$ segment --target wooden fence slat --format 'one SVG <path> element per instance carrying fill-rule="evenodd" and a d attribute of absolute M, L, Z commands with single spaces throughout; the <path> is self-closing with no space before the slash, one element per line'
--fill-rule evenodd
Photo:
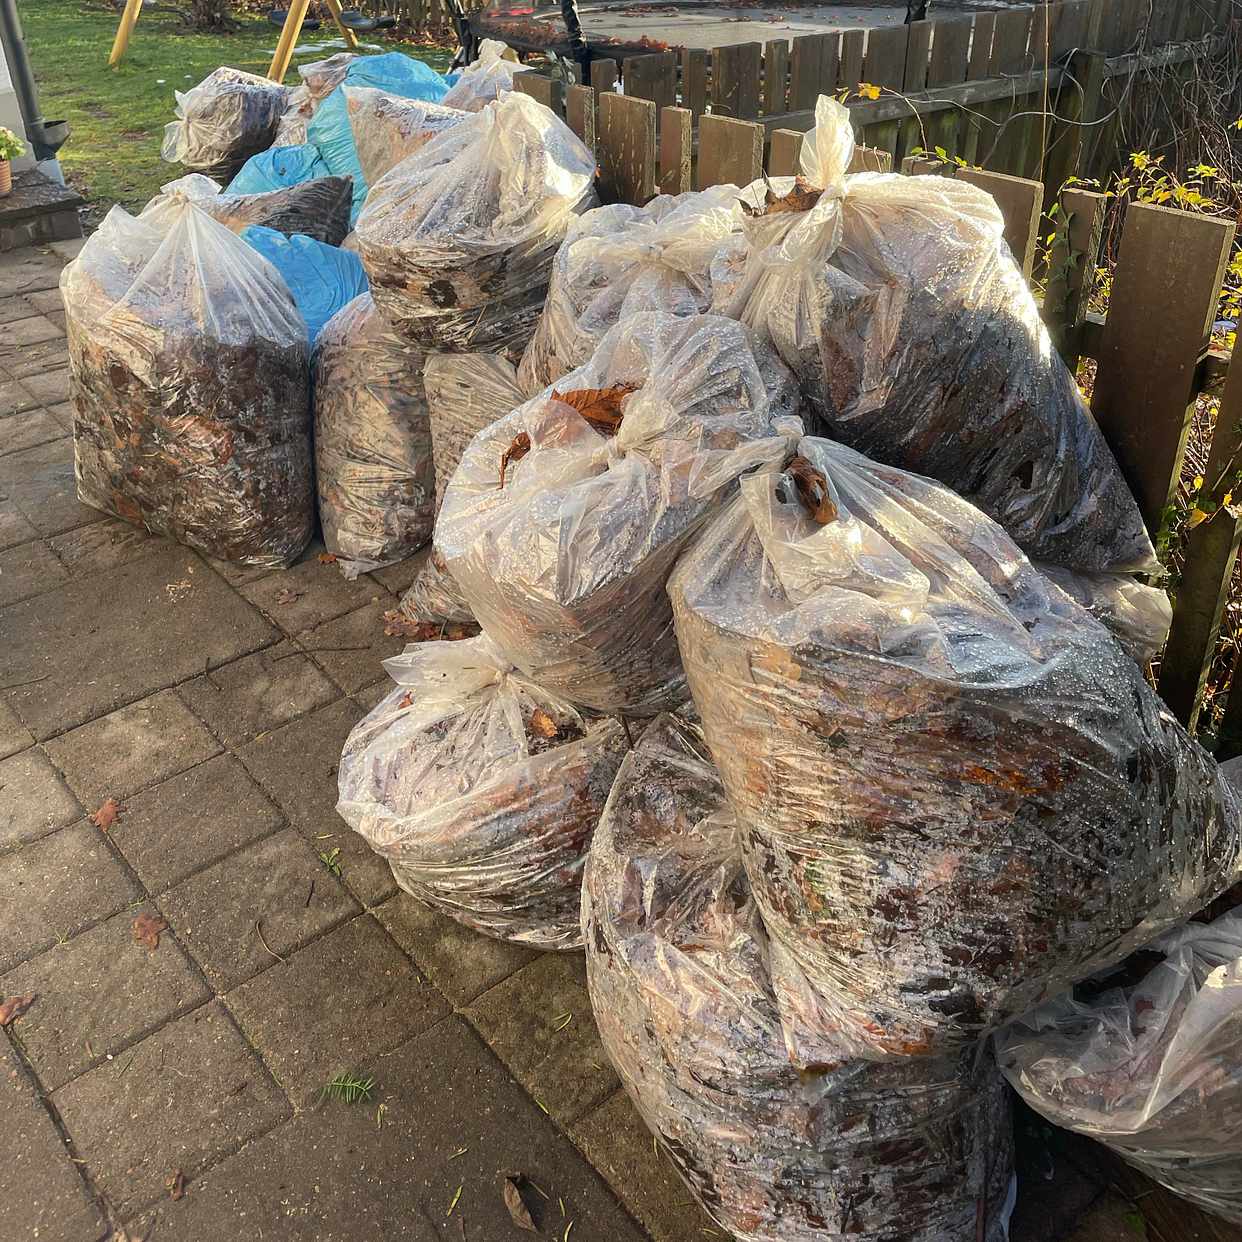
<path fill-rule="evenodd" d="M 847 29 L 841 33 L 839 71 L 837 78 L 838 85 L 854 92 L 863 80 L 862 74 L 864 58 L 864 44 L 865 32 L 860 29 Z"/>
<path fill-rule="evenodd" d="M 1014 115 L 1027 110 L 1020 95 L 1008 100 L 1001 100 L 984 110 L 1000 127 L 986 133 L 978 154 L 978 162 L 1008 173 L 1021 172 L 1029 135 L 1028 118 L 1013 120 Z M 1030 9 L 1004 11 L 998 14 L 992 52 L 991 75 L 995 77 L 1015 76 L 1025 71 L 1031 63 L 1030 40 L 1032 25 L 1032 13 Z"/>
<path fill-rule="evenodd" d="M 1028 47 L 1032 21 L 1031 9 L 1006 10 L 997 14 L 992 48 L 991 71 L 993 76 L 1018 74 L 1028 66 Z"/>
<path fill-rule="evenodd" d="M 1038 226 L 1043 204 L 1043 186 L 1039 182 L 1004 174 L 967 168 L 957 168 L 956 174 L 957 179 L 970 183 L 990 194 L 997 202 L 1005 221 L 1004 237 L 1028 281 L 1032 273 L 1038 233 Z"/>
<path fill-rule="evenodd" d="M 1108 201 L 1102 193 L 1067 188 L 1060 196 L 1061 219 L 1049 258 L 1043 316 L 1055 346 L 1072 373 L 1076 373 L 1079 359 L 1078 348 L 1079 334 L 1086 317 L 1091 294 L 1095 286 L 1095 277 Z"/>
<path fill-rule="evenodd" d="M 698 190 L 719 184 L 733 184 L 744 186 L 762 175 L 764 127 L 749 121 L 706 114 L 699 123 Z"/>
<path fill-rule="evenodd" d="M 992 52 L 995 35 L 996 14 L 988 12 L 977 12 L 974 17 L 972 25 L 972 35 L 967 81 L 985 80 L 989 76 L 992 60 Z"/>
<path fill-rule="evenodd" d="M 661 111 L 659 131 L 659 193 L 677 195 L 692 189 L 693 115 L 687 108 L 667 107 Z"/>
<path fill-rule="evenodd" d="M 672 51 L 629 58 L 623 64 L 623 83 L 626 96 L 651 100 L 658 109 L 675 106 L 677 102 L 677 73 L 676 56 Z"/>
<path fill-rule="evenodd" d="M 1054 101 L 1054 109 L 1058 120 L 1053 123 L 1051 144 L 1044 172 L 1046 203 L 1050 204 L 1070 178 L 1085 176 L 1091 141 L 1102 106 L 1105 58 L 1102 54 L 1080 50 L 1071 54 L 1068 74 L 1062 82 Z"/>
<path fill-rule="evenodd" d="M 650 101 L 607 92 L 599 96 L 597 122 L 597 151 L 601 195 L 609 202 L 625 202 L 637 205 L 644 205 L 655 194 L 656 156 L 656 106 Z"/>
<path fill-rule="evenodd" d="M 614 93 L 614 88 L 618 78 L 618 65 L 614 60 L 602 59 L 590 62 L 590 84 L 601 97 L 604 93 Z"/>
<path fill-rule="evenodd" d="M 564 114 L 564 83 L 558 79 L 552 79 L 533 72 L 523 72 L 515 75 L 513 79 L 514 88 L 530 96 L 551 110 L 561 118 Z"/>
<path fill-rule="evenodd" d="M 596 93 L 588 86 L 573 85 L 568 88 L 566 99 L 566 120 L 569 126 L 593 153 L 596 148 Z"/>
<path fill-rule="evenodd" d="M 898 91 L 903 90 L 909 27 L 902 25 L 882 28 L 873 28 L 868 31 L 863 73 L 863 80 L 871 84 Z"/>
<path fill-rule="evenodd" d="M 768 172 L 770 176 L 796 176 L 800 169 L 800 154 L 805 135 L 798 131 L 779 129 L 771 133 L 768 162 Z"/>
<path fill-rule="evenodd" d="M 707 76 L 708 62 L 706 49 L 686 48 L 682 50 L 682 86 L 681 105 L 690 110 L 694 116 L 699 116 L 706 110 L 707 100 Z"/>
<path fill-rule="evenodd" d="M 1230 367 L 1217 418 L 1215 432 L 1203 475 L 1205 481 L 1198 506 L 1215 512 L 1187 534 L 1183 564 L 1169 640 L 1162 660 L 1158 690 L 1178 719 L 1194 731 L 1228 598 L 1242 530 L 1242 524 L 1229 510 L 1219 507 L 1226 493 L 1232 492 L 1238 457 L 1242 447 L 1242 357 L 1235 355 Z M 1230 696 L 1242 698 L 1242 680 L 1234 680 Z"/>
<path fill-rule="evenodd" d="M 758 43 L 747 43 L 712 49 L 712 114 L 740 119 L 751 119 L 759 114 L 759 97 L 762 45 Z"/>
<path fill-rule="evenodd" d="M 1057 59 L 1086 46 L 1089 12 L 1089 0 L 1066 0 L 1058 6 L 1058 12 L 1053 35 L 1053 58 Z"/>
<path fill-rule="evenodd" d="M 1092 408 L 1154 536 L 1160 530 L 1166 507 L 1175 493 L 1193 409 L 1193 383 L 1199 354 L 1207 342 L 1235 230 L 1232 222 L 1136 203 L 1128 209 L 1098 361 Z"/>
<path fill-rule="evenodd" d="M 793 40 L 791 45 L 790 70 L 789 109 L 794 111 L 814 109 L 818 97 L 821 92 L 823 78 L 822 61 L 825 39 L 819 35 L 804 35 Z"/>
<path fill-rule="evenodd" d="M 867 172 L 887 174 L 893 171 L 894 164 L 891 152 L 863 145 L 857 145 L 847 169 L 847 173 L 852 174 Z"/>
<path fill-rule="evenodd" d="M 908 31 L 903 91 L 907 94 L 925 90 L 928 83 L 929 65 L 933 34 L 936 24 L 929 21 L 917 21 L 907 27 Z"/>
<path fill-rule="evenodd" d="M 758 41 L 736 45 L 738 82 L 736 116 L 742 119 L 754 119 L 760 115 L 761 105 L 761 82 L 763 58 L 763 44 Z"/>
<path fill-rule="evenodd" d="M 938 20 L 933 25 L 933 37 L 927 81 L 928 88 L 967 81 L 968 61 L 972 25 L 969 19 Z"/>
<path fill-rule="evenodd" d="M 789 71 L 790 51 L 789 44 L 783 40 L 774 40 L 764 44 L 763 85 L 763 112 L 767 115 L 778 115 L 787 111 L 787 80 Z"/>

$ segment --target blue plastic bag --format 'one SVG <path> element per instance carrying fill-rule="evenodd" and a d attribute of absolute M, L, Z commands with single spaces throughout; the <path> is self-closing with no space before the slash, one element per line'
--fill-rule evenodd
<path fill-rule="evenodd" d="M 268 192 L 331 175 L 329 168 L 314 145 L 305 145 L 275 147 L 250 157 L 227 187 L 227 193 L 244 194 Z"/>
<path fill-rule="evenodd" d="M 316 147 L 332 175 L 353 177 L 351 224 L 355 222 L 367 195 L 368 187 L 358 159 L 342 86 L 370 86 L 401 97 L 436 102 L 447 93 L 449 86 L 442 76 L 423 63 L 397 52 L 361 57 L 351 63 L 343 81 L 320 103 L 307 127 L 308 140 Z"/>
<path fill-rule="evenodd" d="M 310 343 L 314 343 L 321 328 L 337 311 L 357 296 L 368 291 L 368 283 L 361 261 L 356 253 L 327 245 L 303 234 L 288 236 L 266 227 L 250 226 L 242 231 L 241 237 L 276 267 L 287 284 L 306 323 Z"/>

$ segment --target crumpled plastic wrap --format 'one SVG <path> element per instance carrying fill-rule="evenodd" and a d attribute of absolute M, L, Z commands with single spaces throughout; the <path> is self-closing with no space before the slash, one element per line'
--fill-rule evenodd
<path fill-rule="evenodd" d="M 467 446 L 476 434 L 523 403 L 529 395 L 519 386 L 514 366 L 502 356 L 486 354 L 432 354 L 427 357 L 424 376 L 434 454 L 437 511 L 443 500 L 444 490 Z M 474 623 L 474 616 L 440 556 L 432 551 L 401 600 L 401 610 L 414 620 L 453 623 Z"/>
<path fill-rule="evenodd" d="M 301 145 L 308 143 L 307 127 L 314 110 L 315 102 L 306 86 L 300 85 L 289 90 L 286 107 L 282 114 L 272 143 L 273 147 Z"/>
<path fill-rule="evenodd" d="M 558 380 L 565 373 L 586 363 L 607 330 L 636 311 L 661 311 L 688 316 L 709 310 L 712 300 L 711 264 L 722 243 L 742 226 L 736 186 L 723 185 L 676 196 L 660 195 L 641 208 L 622 203 L 600 207 L 573 219 L 554 261 L 547 300 L 519 371 L 524 385 L 534 391 Z"/>
<path fill-rule="evenodd" d="M 562 121 L 529 96 L 513 93 L 439 135 L 380 179 L 372 189 L 355 228 L 377 305 L 402 336 L 425 349 L 458 352 L 505 352 L 516 365 L 530 338 L 545 296 L 552 258 L 574 215 L 595 205 L 594 156 Z"/>
<path fill-rule="evenodd" d="M 217 182 L 201 174 L 193 173 L 162 186 L 161 192 L 138 216 L 143 219 L 152 211 L 159 211 L 169 196 L 179 194 L 194 201 L 198 207 L 237 234 L 252 225 L 273 229 L 288 236 L 303 234 L 327 245 L 339 246 L 348 232 L 351 185 L 347 179 L 328 176 L 263 193 L 222 193 Z"/>
<path fill-rule="evenodd" d="M 251 157 L 229 183 L 224 192 L 231 195 L 254 194 L 277 190 L 331 176 L 330 171 L 313 145 L 304 144 L 292 146 L 276 146 Z"/>
<path fill-rule="evenodd" d="M 814 1242 L 847 1237 L 895 1242 L 1004 1242 L 1012 1174 L 1012 1142 L 1007 1094 L 992 1056 L 972 1049 L 955 1055 L 877 1063 L 840 1057 L 801 1072 L 789 1063 L 769 974 L 767 938 L 741 863 L 737 828 L 699 730 L 676 716 L 661 716 L 651 725 L 624 761 L 591 847 L 584 884 L 583 921 L 591 1001 L 603 1042 L 632 1100 L 693 1193 L 717 1223 L 742 1242 Z"/>
<path fill-rule="evenodd" d="M 358 160 L 367 184 L 373 185 L 394 166 L 423 147 L 432 138 L 465 118 L 466 112 L 427 101 L 401 97 L 379 89 L 345 85 L 343 93 Z"/>
<path fill-rule="evenodd" d="M 434 474 L 430 428 L 422 378 L 423 355 L 398 339 L 375 309 L 370 294 L 362 294 L 337 312 L 319 333 L 313 357 L 315 456 L 320 518 L 327 550 L 335 555 L 346 578 L 408 558 L 430 540 L 434 515 Z"/>
<path fill-rule="evenodd" d="M 472 928 L 501 939 L 545 949 L 580 948 L 581 877 L 586 851 L 626 748 L 625 732 L 616 720 L 587 719 L 561 699 L 521 677 L 485 635 L 460 641 L 416 644 L 383 663 L 398 686 L 350 733 L 340 760 L 338 812 L 390 865 L 401 888 Z"/>
<path fill-rule="evenodd" d="M 1042 562 L 1036 562 L 1035 567 L 1065 592 L 1077 603 L 1108 628 L 1123 648 L 1141 665 L 1145 665 L 1157 656 L 1165 646 L 1172 623 L 1172 605 L 1167 591 L 1157 586 L 1149 586 L 1126 574 L 1093 574 L 1079 573 Z"/>
<path fill-rule="evenodd" d="M 677 558 L 729 494 L 740 474 L 761 464 L 781 461 L 800 432 L 797 389 L 785 365 L 743 325 L 718 316 L 677 317 L 655 312 L 634 314 L 606 334 L 590 362 L 474 437 L 447 487 L 433 542 L 482 627 L 517 666 L 549 689 L 586 708 L 639 717 L 677 706 L 687 696 L 664 585 Z"/>
<path fill-rule="evenodd" d="M 306 327 L 280 274 L 242 239 L 180 195 L 140 221 L 115 207 L 62 275 L 75 406 L 75 452 L 78 495 L 84 502 L 223 559 L 276 568 L 291 562 L 308 543 L 314 528 L 308 353 Z"/>
<path fill-rule="evenodd" d="M 1000 527 L 941 484 L 870 461 L 846 447 L 808 437 L 785 470 L 743 478 L 739 496 L 682 559 L 669 583 L 680 648 L 696 705 L 743 833 L 747 869 L 773 943 L 773 972 L 791 1053 L 800 1066 L 823 1060 L 825 1032 L 860 1056 L 926 1055 L 968 1043 L 1126 955 L 1203 906 L 1239 877 L 1239 805 L 1211 758 L 1190 739 L 1107 631 L 1032 567 Z"/>
<path fill-rule="evenodd" d="M 359 54 L 347 51 L 340 51 L 332 54 L 322 60 L 307 63 L 298 67 L 298 73 L 302 80 L 302 84 L 314 104 L 319 103 L 344 81 L 347 73 L 354 62 L 359 59 Z"/>
<path fill-rule="evenodd" d="M 513 89 L 513 78 L 526 69 L 515 61 L 506 58 L 507 44 L 498 40 L 485 39 L 480 42 L 478 58 L 462 70 L 457 80 L 444 97 L 443 103 L 447 106 L 470 112 L 478 112 Z"/>
<path fill-rule="evenodd" d="M 161 150 L 161 158 L 227 181 L 249 157 L 270 147 L 288 101 L 289 89 L 266 78 L 233 68 L 219 67 L 188 92 L 175 91 L 177 120 L 166 124 Z"/>
<path fill-rule="evenodd" d="M 728 305 L 713 308 L 737 316 L 767 336 L 795 373 L 824 433 L 879 460 L 939 479 L 996 519 L 1031 557 L 1085 571 L 1154 570 L 1157 562 L 1139 510 L 1099 429 L 1050 341 L 1031 291 L 1003 240 L 1003 218 L 993 198 L 974 186 L 948 178 L 846 173 L 854 144 L 847 108 L 822 96 L 816 110 L 817 125 L 801 148 L 804 182 L 775 178 L 774 190 L 789 195 L 746 223 L 749 250 L 745 280 Z M 762 180 L 743 192 L 749 203 L 760 207 L 774 191 Z"/>
<path fill-rule="evenodd" d="M 1165 935 L 1133 960 L 1134 971 L 1111 987 L 1106 979 L 1080 997 L 1068 994 L 1046 1004 L 998 1034 L 997 1055 L 1010 1082 L 1031 1107 L 1056 1124 L 1099 1140 L 1168 1189 L 1238 1225 L 1242 1216 L 1242 907 L 1205 925 L 1196 922 Z"/>

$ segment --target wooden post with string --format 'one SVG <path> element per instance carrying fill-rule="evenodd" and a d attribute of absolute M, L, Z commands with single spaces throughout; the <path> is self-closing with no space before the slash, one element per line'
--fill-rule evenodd
<path fill-rule="evenodd" d="M 279 38 L 267 76 L 274 82 L 282 83 L 288 70 L 309 6 L 309 0 L 292 0 Z M 349 49 L 356 49 L 358 45 L 354 32 L 343 23 L 340 0 L 324 0 Z"/>
<path fill-rule="evenodd" d="M 141 9 L 142 0 L 127 0 L 125 5 L 109 58 L 109 68 L 114 66 L 124 57 L 131 36 Z"/>

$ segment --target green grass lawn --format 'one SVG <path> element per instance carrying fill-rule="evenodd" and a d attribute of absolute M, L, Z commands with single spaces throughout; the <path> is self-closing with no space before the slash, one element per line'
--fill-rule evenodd
<path fill-rule="evenodd" d="M 279 31 L 264 20 L 245 16 L 240 29 L 232 34 L 212 35 L 184 33 L 175 13 L 144 13 L 138 21 L 125 60 L 114 70 L 106 65 L 120 13 L 80 0 L 25 0 L 20 11 L 29 54 L 39 85 L 42 112 L 46 119 L 67 119 L 72 133 L 59 155 L 68 180 L 92 202 L 96 221 L 114 202 L 133 210 L 142 206 L 163 183 L 179 175 L 179 167 L 162 162 L 159 153 L 164 125 L 174 118 L 174 89 L 186 90 L 222 63 L 261 74 L 266 72 Z M 440 69 L 447 68 L 450 51 L 384 40 L 384 50 L 402 50 Z M 331 50 L 296 56 L 286 82 L 297 83 L 296 65 L 327 56 Z M 304 43 L 327 41 L 338 33 L 329 20 L 320 31 L 307 33 Z"/>

